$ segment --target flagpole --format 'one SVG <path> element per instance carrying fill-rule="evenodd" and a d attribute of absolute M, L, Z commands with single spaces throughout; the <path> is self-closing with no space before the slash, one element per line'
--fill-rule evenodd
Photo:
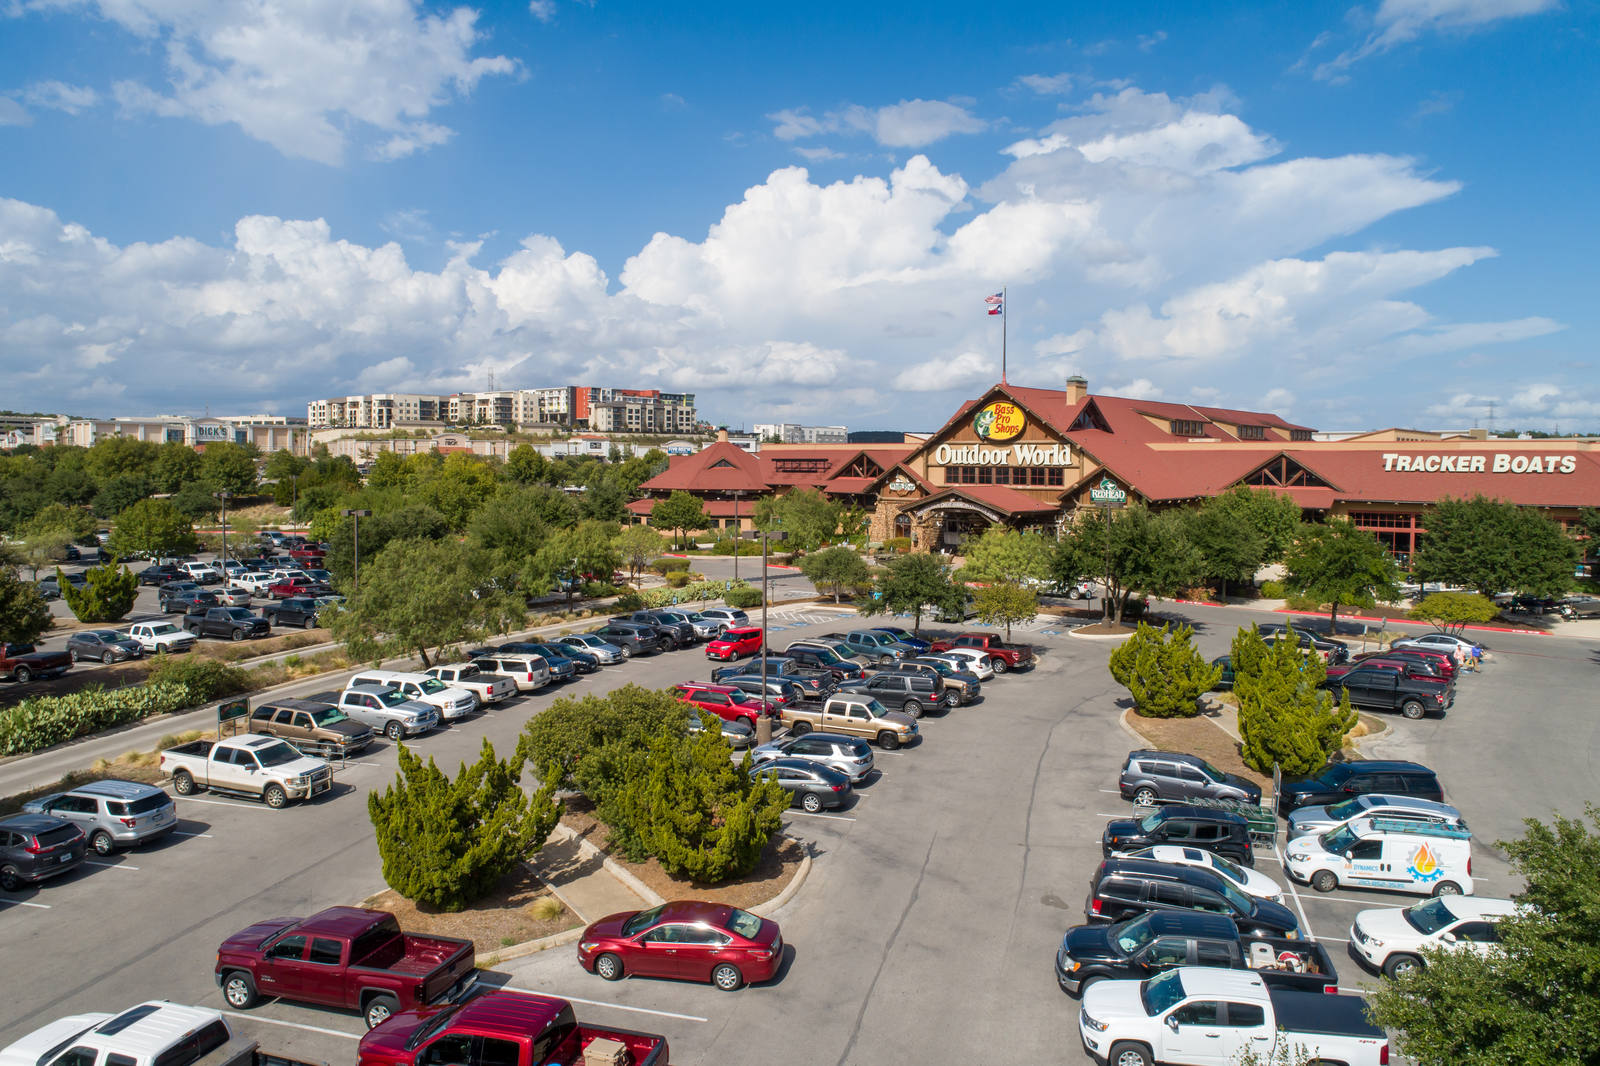
<path fill-rule="evenodd" d="M 1002 323 L 1002 384 L 1006 384 L 1007 375 L 1006 371 L 1007 363 L 1006 345 L 1007 341 L 1007 304 L 1006 300 L 1007 290 L 1003 286 L 1002 293 L 1001 311 Z"/>

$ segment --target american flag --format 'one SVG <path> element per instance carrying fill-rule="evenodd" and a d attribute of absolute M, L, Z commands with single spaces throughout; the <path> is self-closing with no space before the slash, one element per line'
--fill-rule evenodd
<path fill-rule="evenodd" d="M 996 293 L 985 298 L 985 302 L 989 307 L 987 312 L 990 316 L 1003 314 L 1003 308 L 1004 298 L 1002 293 Z"/>

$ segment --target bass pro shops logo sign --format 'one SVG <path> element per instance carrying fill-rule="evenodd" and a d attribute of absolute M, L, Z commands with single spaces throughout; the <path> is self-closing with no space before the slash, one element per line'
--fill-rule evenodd
<path fill-rule="evenodd" d="M 1000 442 L 1011 440 L 1020 435 L 1026 426 L 1025 416 L 1016 404 L 1004 401 L 995 401 L 980 409 L 973 419 L 973 429 L 979 438 L 987 441 Z"/>

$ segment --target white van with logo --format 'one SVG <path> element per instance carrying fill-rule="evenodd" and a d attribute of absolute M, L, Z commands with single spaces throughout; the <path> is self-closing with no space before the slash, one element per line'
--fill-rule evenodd
<path fill-rule="evenodd" d="M 1324 833 L 1293 838 L 1286 846 L 1285 868 L 1292 879 L 1324 893 L 1345 885 L 1422 895 L 1471 895 L 1474 891 L 1471 869 L 1471 833 L 1455 827 L 1381 818 L 1359 818 Z"/>
<path fill-rule="evenodd" d="M 470 690 L 450 685 L 428 674 L 377 670 L 369 670 L 354 675 L 347 685 L 374 685 L 395 689 L 409 699 L 427 704 L 437 709 L 444 720 L 451 721 L 465 717 L 480 709 L 477 695 Z"/>

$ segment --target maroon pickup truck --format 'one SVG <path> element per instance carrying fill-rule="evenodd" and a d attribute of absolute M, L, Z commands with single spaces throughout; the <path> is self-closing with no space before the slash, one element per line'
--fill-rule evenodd
<path fill-rule="evenodd" d="M 72 666 L 72 659 L 64 652 L 37 651 L 31 644 L 0 643 L 0 678 L 10 678 L 19 683 L 26 683 L 36 678 L 50 678 L 66 672 Z"/>
<path fill-rule="evenodd" d="M 214 975 L 230 1007 L 240 1011 L 253 1005 L 260 995 L 363 1012 L 369 1030 L 398 1011 L 460 1000 L 477 978 L 474 946 L 469 940 L 404 934 L 389 912 L 349 907 L 332 907 L 305 919 L 276 918 L 258 922 L 226 939 L 218 950 Z"/>
<path fill-rule="evenodd" d="M 668 1066 L 669 1049 L 666 1037 L 621 1029 L 577 1024 L 571 1004 L 563 999 L 529 993 L 499 990 L 482 992 L 458 1004 L 402 1012 L 366 1034 L 359 1043 L 357 1066 L 431 1066 L 449 1063 L 475 1063 L 484 1066 L 580 1066 L 592 1062 L 619 1063 L 629 1066 Z"/>
<path fill-rule="evenodd" d="M 936 640 L 932 643 L 930 651 L 937 653 L 957 648 L 977 650 L 990 655 L 992 667 L 996 673 L 1004 673 L 1008 670 L 1031 668 L 1034 662 L 1034 653 L 1030 646 L 1005 642 L 997 636 L 979 633 L 966 633 L 955 637 Z"/>

